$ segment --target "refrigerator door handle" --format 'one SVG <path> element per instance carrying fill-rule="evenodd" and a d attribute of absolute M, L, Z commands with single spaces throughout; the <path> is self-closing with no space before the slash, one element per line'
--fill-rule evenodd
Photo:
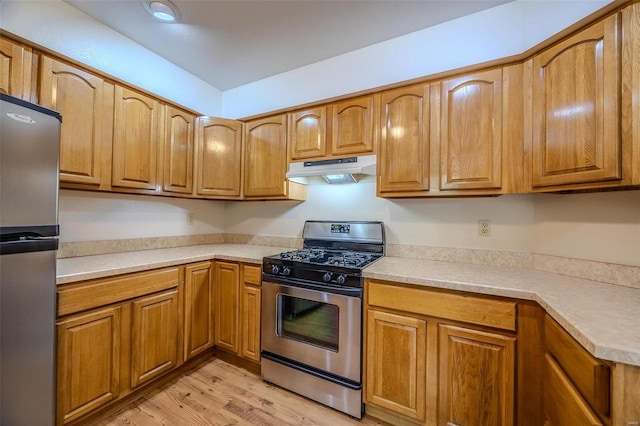
<path fill-rule="evenodd" d="M 59 245 L 59 240 L 56 238 L 43 238 L 41 239 L 27 239 L 4 242 L 0 243 L 0 255 L 6 255 L 22 253 L 39 252 L 44 251 L 57 250 Z"/>

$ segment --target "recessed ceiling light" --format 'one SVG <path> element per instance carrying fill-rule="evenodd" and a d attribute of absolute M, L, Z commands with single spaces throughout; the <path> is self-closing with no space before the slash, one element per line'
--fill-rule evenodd
<path fill-rule="evenodd" d="M 179 18 L 179 13 L 177 8 L 174 4 L 167 0 L 144 0 L 143 3 L 146 10 L 155 18 L 164 22 L 176 22 Z"/>

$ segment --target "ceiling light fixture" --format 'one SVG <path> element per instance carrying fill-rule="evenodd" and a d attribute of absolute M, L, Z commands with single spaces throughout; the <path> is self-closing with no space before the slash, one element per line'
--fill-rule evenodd
<path fill-rule="evenodd" d="M 179 18 L 179 13 L 177 8 L 174 4 L 167 0 L 144 0 L 143 3 L 146 10 L 155 18 L 164 22 L 176 22 Z"/>

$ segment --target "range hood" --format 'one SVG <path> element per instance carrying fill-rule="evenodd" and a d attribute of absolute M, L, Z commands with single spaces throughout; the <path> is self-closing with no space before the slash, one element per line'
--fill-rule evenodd
<path fill-rule="evenodd" d="M 286 175 L 287 179 L 307 184 L 312 182 L 313 178 L 322 177 L 324 181 L 331 184 L 338 183 L 353 183 L 358 181 L 361 176 L 366 175 L 370 175 L 374 176 L 376 173 L 376 155 L 363 156 L 335 159 L 316 161 L 290 163 L 289 170 Z"/>

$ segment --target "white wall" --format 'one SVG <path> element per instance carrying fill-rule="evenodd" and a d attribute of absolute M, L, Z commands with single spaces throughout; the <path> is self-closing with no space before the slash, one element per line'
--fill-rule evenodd
<path fill-rule="evenodd" d="M 270 201 L 260 202 L 227 203 L 225 231 L 229 233 L 254 234 L 289 237 L 300 237 L 304 221 L 308 219 L 325 220 L 380 220 L 385 223 L 387 243 L 396 244 L 421 245 L 440 247 L 469 248 L 524 252 L 531 253 L 532 229 L 534 219 L 533 206 L 529 195 L 465 199 L 427 199 L 389 200 L 375 197 L 375 183 L 359 183 L 342 185 L 308 185 L 307 190 L 307 201 L 303 203 Z M 490 219 L 492 226 L 492 237 L 478 237 L 477 219 Z"/>
<path fill-rule="evenodd" d="M 640 191 L 622 191 L 618 192 L 583 194 L 546 194 L 534 195 L 535 213 L 535 221 L 533 245 L 534 251 L 538 253 L 635 266 L 640 266 Z"/>
<path fill-rule="evenodd" d="M 61 231 L 61 242 L 109 240 L 224 233 L 225 202 L 161 197 L 62 190 L 60 193 L 59 220 Z M 188 214 L 193 214 L 193 224 L 188 224 Z"/>
<path fill-rule="evenodd" d="M 387 85 L 461 67 L 519 54 L 604 6 L 611 1 L 582 0 L 577 1 L 549 0 L 518 0 L 403 36 L 229 90 L 223 92 L 223 116 L 233 118 L 240 118 Z"/>
<path fill-rule="evenodd" d="M 177 103 L 206 115 L 221 116 L 222 94 L 219 90 L 150 51 L 60 0 L 30 1 L 2 0 L 0 4 L 0 26 L 5 30 L 85 64 Z"/>
<path fill-rule="evenodd" d="M 385 200 L 375 197 L 375 183 L 360 183 L 347 185 L 308 185 L 306 202 L 255 202 L 227 203 L 226 210 L 225 232 L 287 237 L 300 237 L 305 219 L 332 220 L 382 220 L 385 224 L 388 243 L 454 248 L 466 248 L 543 254 L 635 266 L 640 266 L 640 191 L 627 191 L 585 194 L 550 194 L 510 195 L 492 198 L 430 199 Z M 478 237 L 477 232 L 477 219 L 490 219 L 492 227 L 490 237 Z"/>

